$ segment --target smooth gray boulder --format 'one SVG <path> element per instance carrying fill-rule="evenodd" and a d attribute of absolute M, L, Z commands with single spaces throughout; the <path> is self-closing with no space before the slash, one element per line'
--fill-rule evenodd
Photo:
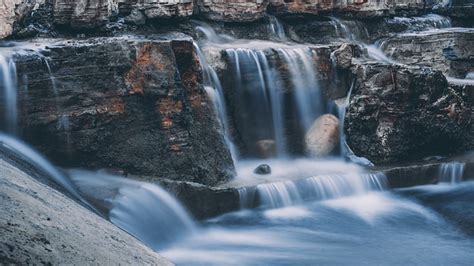
<path fill-rule="evenodd" d="M 139 242 L 134 238 L 105 220 L 80 205 L 61 193 L 39 182 L 15 166 L 0 158 L 0 263 L 25 265 L 27 264 L 38 265 L 42 264 L 65 265 L 171 265 L 173 264 Z"/>

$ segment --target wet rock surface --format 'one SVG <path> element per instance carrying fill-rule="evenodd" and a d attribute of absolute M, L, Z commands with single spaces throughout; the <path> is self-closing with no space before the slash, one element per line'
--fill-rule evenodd
<path fill-rule="evenodd" d="M 8 264 L 122 264 L 140 264 L 169 265 L 173 264 L 139 242 L 134 238 L 97 215 L 88 210 L 61 193 L 37 181 L 11 163 L 9 159 L 2 156 L 0 163 L 0 198 L 2 202 L 0 209 L 0 262 Z"/>
<path fill-rule="evenodd" d="M 233 164 L 223 138 L 218 120 L 201 84 L 201 70 L 191 42 L 187 39 L 161 40 L 113 39 L 92 39 L 85 41 L 62 42 L 50 46 L 42 52 L 15 56 L 18 74 L 29 78 L 20 85 L 29 89 L 19 96 L 21 136 L 62 166 L 123 169 L 130 173 L 151 175 L 212 185 L 229 179 L 233 172 Z M 46 62 L 50 65 L 50 74 Z"/>
<path fill-rule="evenodd" d="M 474 70 L 474 48 L 472 44 L 474 41 L 474 30 L 463 28 L 456 28 L 452 29 L 427 31 L 416 34 L 410 33 L 397 35 L 385 41 L 383 47 L 384 51 L 397 61 L 409 65 L 419 65 L 428 66 L 441 71 L 448 76 L 464 79 L 468 73 Z"/>
<path fill-rule="evenodd" d="M 472 115 L 469 103 L 464 100 L 460 93 L 448 87 L 446 79 L 441 72 L 425 68 L 374 63 L 361 66 L 357 71 L 357 80 L 346 116 L 345 129 L 348 143 L 356 154 L 364 156 L 376 163 L 382 163 L 404 161 L 425 156 L 431 154 L 448 154 L 452 152 L 473 149 Z"/>

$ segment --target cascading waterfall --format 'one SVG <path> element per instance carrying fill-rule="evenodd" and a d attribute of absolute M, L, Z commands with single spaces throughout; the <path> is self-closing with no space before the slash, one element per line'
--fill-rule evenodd
<path fill-rule="evenodd" d="M 283 117 L 284 106 L 282 81 L 280 79 L 280 75 L 275 68 L 269 61 L 264 51 L 241 48 L 236 49 L 227 49 L 225 51 L 229 58 L 234 71 L 236 91 L 239 103 L 244 107 L 246 128 L 241 128 L 244 134 L 253 135 L 249 137 L 253 142 L 268 139 L 274 139 L 278 156 L 284 156 L 286 153 L 286 146 L 285 131 Z"/>
<path fill-rule="evenodd" d="M 15 61 L 14 63 L 13 59 L 0 54 L 0 86 L 2 87 L 4 112 L 4 126 L 7 133 L 12 135 L 16 135 L 17 131 L 17 121 L 18 117 L 17 102 L 17 75 Z"/>
<path fill-rule="evenodd" d="M 403 17 L 395 17 L 391 19 L 386 19 L 390 22 L 394 21 L 393 22 L 406 25 L 411 31 L 415 31 L 431 29 L 437 29 L 448 28 L 452 27 L 450 18 L 442 16 L 435 14 L 429 14 L 419 17 L 413 17 L 409 18 Z"/>
<path fill-rule="evenodd" d="M 287 65 L 290 73 L 291 80 L 296 97 L 296 104 L 305 133 L 309 129 L 316 118 L 322 114 L 323 106 L 324 106 L 320 89 L 316 75 L 317 75 L 317 69 L 314 62 L 312 50 L 308 48 L 298 48 L 294 49 L 279 49 L 277 50 Z"/>
<path fill-rule="evenodd" d="M 300 180 L 261 184 L 257 186 L 256 191 L 251 188 L 243 188 L 239 189 L 239 193 L 242 207 L 252 207 L 255 203 L 255 199 L 259 199 L 259 205 L 264 208 L 279 208 L 299 204 L 307 200 L 325 200 L 363 194 L 373 191 L 381 191 L 386 189 L 387 185 L 387 181 L 386 176 L 382 173 L 354 173 L 350 174 L 344 174 L 322 175 Z"/>
<path fill-rule="evenodd" d="M 167 192 L 158 186 L 150 183 L 141 182 L 104 173 L 79 170 L 70 170 L 69 174 L 85 196 L 92 199 L 96 202 L 101 202 L 107 206 L 107 215 L 111 222 L 137 238 L 154 249 L 158 250 L 175 241 L 196 231 L 197 227 L 192 218 L 176 199 Z"/>
<path fill-rule="evenodd" d="M 231 136 L 229 132 L 229 126 L 227 113 L 227 109 L 225 104 L 225 100 L 221 83 L 215 70 L 209 65 L 205 56 L 199 45 L 195 42 L 193 42 L 194 47 L 198 55 L 202 70 L 203 74 L 203 84 L 205 88 L 208 95 L 213 103 L 218 115 L 220 121 L 222 125 L 225 140 L 228 147 L 231 153 L 232 158 L 235 164 L 238 158 L 238 152 L 232 140 Z"/>
<path fill-rule="evenodd" d="M 368 44 L 365 42 L 369 37 L 368 31 L 364 24 L 358 21 L 343 21 L 334 17 L 330 17 L 330 18 L 338 36 L 363 45 L 367 50 L 369 57 L 380 62 L 392 64 L 397 64 L 397 62 L 389 58 L 383 51 L 383 40 L 379 40 L 374 44 Z M 421 17 L 409 18 L 396 17 L 392 19 L 389 19 L 389 22 L 393 21 L 393 22 L 405 24 L 408 28 L 409 31 L 419 31 L 423 30 L 447 28 L 451 27 L 451 19 L 435 14 L 429 14 Z"/>
<path fill-rule="evenodd" d="M 444 163 L 440 165 L 439 174 L 439 181 L 442 183 L 449 183 L 454 184 L 462 182 L 464 173 L 465 165 L 465 163 L 457 162 L 450 162 L 448 163 Z"/>

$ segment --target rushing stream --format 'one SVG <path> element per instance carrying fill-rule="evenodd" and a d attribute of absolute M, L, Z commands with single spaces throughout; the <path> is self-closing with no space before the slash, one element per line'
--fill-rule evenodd
<path fill-rule="evenodd" d="M 362 262 L 366 265 L 424 265 L 431 260 L 440 265 L 464 265 L 473 259 L 474 240 L 453 223 L 450 218 L 462 216 L 463 208 L 469 208 L 474 190 L 474 183 L 469 183 L 458 187 L 443 188 L 446 190 L 442 195 L 437 187 L 424 189 L 423 195 L 440 205 L 444 204 L 449 208 L 449 202 L 442 201 L 445 194 L 466 198 L 465 202 L 458 203 L 453 213 L 439 213 L 428 207 L 421 205 L 417 200 L 405 198 L 389 192 L 374 192 L 362 195 L 318 202 L 309 202 L 295 206 L 276 209 L 267 209 L 249 210 L 228 214 L 205 222 L 203 231 L 169 249 L 162 251 L 162 254 L 170 258 L 179 265 L 352 265 Z M 416 193 L 417 188 L 403 193 Z M 468 223 L 472 226 L 472 220 L 466 219 Z"/>

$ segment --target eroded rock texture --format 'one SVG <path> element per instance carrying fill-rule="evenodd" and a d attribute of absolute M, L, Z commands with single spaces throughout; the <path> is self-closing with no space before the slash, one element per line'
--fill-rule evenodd
<path fill-rule="evenodd" d="M 151 175 L 212 185 L 230 178 L 233 172 L 232 160 L 223 139 L 219 122 L 201 84 L 201 70 L 191 42 L 187 38 L 170 41 L 134 40 L 112 38 L 68 42 L 52 45 L 40 54 L 16 55 L 18 75 L 23 78 L 21 86 L 29 89 L 20 94 L 21 125 L 23 137 L 59 164 L 78 167 L 122 169 L 132 174 Z M 49 73 L 46 61 L 50 65 L 51 73 Z"/>
<path fill-rule="evenodd" d="M 446 154 L 453 152 L 472 149 L 474 145 L 472 138 L 473 134 L 471 106 L 462 96 L 461 92 L 449 87 L 445 77 L 441 72 L 431 70 L 427 68 L 409 67 L 398 65 L 387 65 L 376 63 L 357 67 L 357 80 L 346 117 L 346 135 L 348 139 L 348 143 L 355 153 L 368 158 L 376 163 L 399 162 L 434 154 Z"/>
<path fill-rule="evenodd" d="M 413 64 L 433 67 L 435 69 L 443 71 L 446 75 L 458 78 L 465 78 L 468 73 L 474 71 L 474 37 L 474 29 L 456 28 L 455 29 L 437 30 L 423 32 L 415 34 L 409 33 L 399 35 L 390 39 L 385 42 L 384 49 L 394 60 L 411 65 Z"/>

